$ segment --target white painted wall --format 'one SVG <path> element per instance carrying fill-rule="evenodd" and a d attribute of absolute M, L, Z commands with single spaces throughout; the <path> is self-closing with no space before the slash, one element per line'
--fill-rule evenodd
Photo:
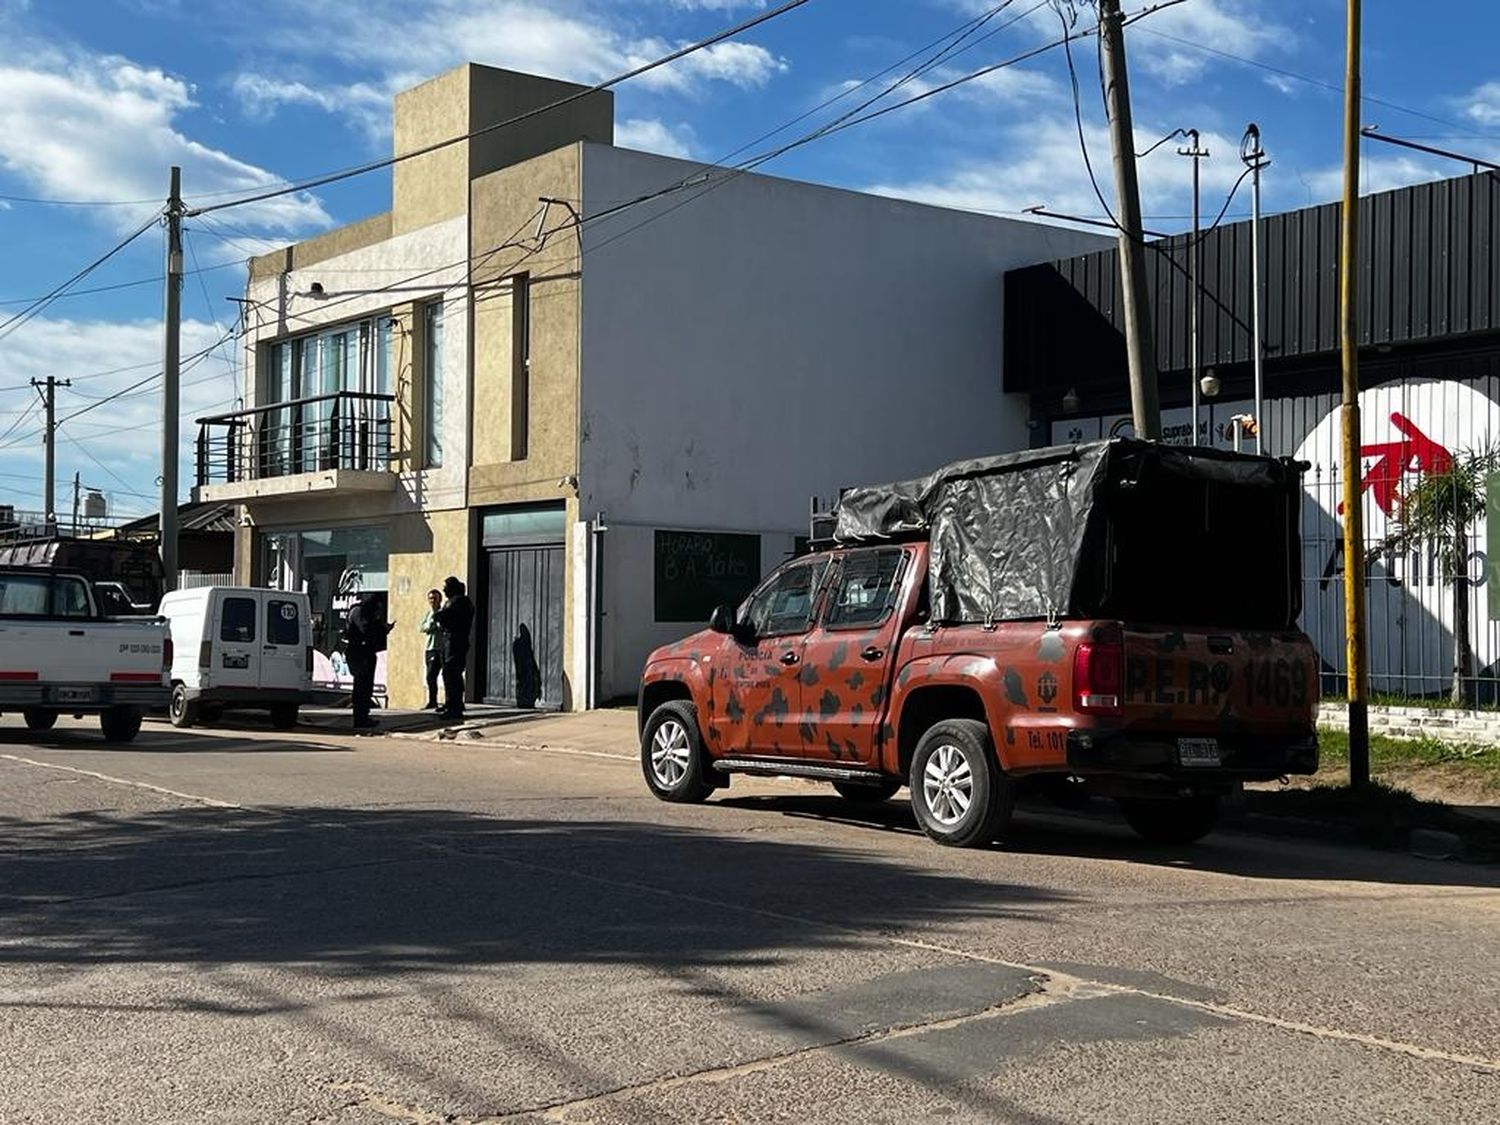
<path fill-rule="evenodd" d="M 915 476 L 957 459 L 1027 446 L 1027 402 L 1002 392 L 1002 278 L 1007 269 L 1099 249 L 1113 240 L 1060 228 L 944 209 L 751 174 L 710 190 L 688 189 L 590 225 L 583 232 L 580 494 L 584 518 L 602 509 L 612 529 L 605 542 L 604 695 L 629 693 L 648 650 L 692 628 L 653 622 L 651 528 L 765 532 L 761 556 L 767 569 L 790 551 L 792 534 L 806 534 L 809 497 L 834 495 L 839 487 Z M 667 187 L 702 170 L 695 164 L 599 145 L 584 146 L 584 215 Z"/>
<path fill-rule="evenodd" d="M 262 377 L 255 367 L 259 344 L 299 335 L 322 327 L 369 318 L 397 306 L 441 296 L 444 301 L 444 372 L 443 465 L 437 469 L 402 473 L 392 499 L 391 512 L 465 507 L 469 445 L 469 315 L 467 290 L 468 218 L 460 216 L 325 260 L 285 275 L 257 280 L 248 287 L 250 330 L 245 338 L 246 402 L 258 405 Z M 396 343 L 403 367 L 412 360 L 412 336 L 403 336 Z M 309 295 L 315 280 L 325 288 L 322 298 Z M 423 360 L 417 356 L 413 369 L 420 374 Z M 407 389 L 393 387 L 400 398 Z"/>

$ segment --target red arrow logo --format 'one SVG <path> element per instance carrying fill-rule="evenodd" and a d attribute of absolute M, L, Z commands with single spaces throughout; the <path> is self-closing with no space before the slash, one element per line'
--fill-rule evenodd
<path fill-rule="evenodd" d="M 1363 446 L 1361 450 L 1362 459 L 1373 459 L 1374 463 L 1362 479 L 1361 493 L 1369 491 L 1378 507 L 1389 517 L 1393 516 L 1399 496 L 1398 487 L 1406 472 L 1415 471 L 1419 475 L 1442 474 L 1451 470 L 1453 458 L 1448 450 L 1428 437 L 1413 423 L 1398 411 L 1390 416 L 1392 424 L 1404 437 L 1400 441 Z M 1345 506 L 1341 502 L 1338 507 L 1339 514 L 1343 513 Z"/>

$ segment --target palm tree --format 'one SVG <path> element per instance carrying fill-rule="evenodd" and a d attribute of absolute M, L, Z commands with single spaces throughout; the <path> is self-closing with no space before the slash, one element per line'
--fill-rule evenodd
<path fill-rule="evenodd" d="M 1414 545 L 1430 545 L 1432 562 L 1451 580 L 1453 599 L 1453 662 L 1450 701 L 1457 706 L 1471 706 L 1474 700 L 1473 653 L 1470 637 L 1469 595 L 1471 587 L 1468 564 L 1470 530 L 1485 513 L 1487 476 L 1500 469 L 1500 447 L 1484 451 L 1453 454 L 1444 468 L 1424 474 L 1416 485 L 1401 496 L 1390 531 L 1380 549 L 1380 554 Z"/>

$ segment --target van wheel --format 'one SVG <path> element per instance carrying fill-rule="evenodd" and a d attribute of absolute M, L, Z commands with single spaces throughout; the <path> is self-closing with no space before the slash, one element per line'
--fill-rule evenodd
<path fill-rule="evenodd" d="M 283 730 L 295 728 L 298 721 L 299 705 L 294 703 L 273 705 L 270 709 L 270 719 L 274 728 Z"/>
<path fill-rule="evenodd" d="M 23 717 L 26 727 L 33 731 L 45 731 L 53 728 L 59 715 L 55 712 L 32 708 L 23 709 Z"/>
<path fill-rule="evenodd" d="M 169 705 L 169 717 L 172 724 L 180 728 L 191 727 L 199 721 L 200 708 L 198 702 L 189 698 L 185 686 L 181 683 L 174 685 Z"/>
<path fill-rule="evenodd" d="M 840 796 L 852 803 L 867 805 L 879 804 L 886 801 L 898 791 L 902 784 L 900 780 L 895 778 L 883 778 L 879 784 L 862 784 L 850 782 L 834 782 L 833 786 Z"/>
<path fill-rule="evenodd" d="M 1143 838 L 1154 843 L 1182 845 L 1197 841 L 1213 829 L 1218 819 L 1219 799 L 1215 796 L 1200 795 L 1180 798 L 1154 799 L 1127 799 L 1120 802 L 1125 818 L 1133 830 Z"/>
<path fill-rule="evenodd" d="M 695 705 L 686 701 L 673 701 L 660 705 L 648 719 L 641 738 L 641 757 L 643 772 L 649 789 L 660 800 L 676 803 L 700 803 L 708 797 L 713 788 L 704 777 L 705 759 Z"/>
<path fill-rule="evenodd" d="M 1007 828 L 1014 808 L 1014 784 L 996 764 L 987 724 L 970 719 L 952 719 L 937 723 L 921 737 L 911 761 L 909 784 L 913 809 L 924 832 L 937 843 L 956 847 L 981 847 L 996 839 Z"/>
<path fill-rule="evenodd" d="M 137 736 L 142 723 L 142 713 L 139 708 L 130 706 L 117 706 L 100 713 L 101 730 L 106 741 L 113 742 L 130 742 Z"/>

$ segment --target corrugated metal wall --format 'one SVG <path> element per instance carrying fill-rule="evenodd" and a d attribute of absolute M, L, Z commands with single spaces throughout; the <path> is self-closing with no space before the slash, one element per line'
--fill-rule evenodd
<path fill-rule="evenodd" d="M 1358 335 L 1363 346 L 1392 345 L 1500 329 L 1500 177 L 1486 173 L 1373 195 L 1361 200 Z M 1117 251 L 1111 250 L 1009 272 L 1005 280 L 1006 325 L 1005 378 L 1007 391 L 1031 391 L 1124 381 L 1125 360 Z M 1294 359 L 1338 350 L 1338 204 L 1330 204 L 1268 217 L 1263 221 L 1263 325 L 1267 360 Z M 1250 223 L 1240 221 L 1209 232 L 1201 242 L 1202 362 L 1206 367 L 1250 362 L 1251 288 Z M 1153 241 L 1146 257 L 1159 368 L 1164 374 L 1190 367 L 1191 295 L 1188 284 L 1189 236 Z"/>

